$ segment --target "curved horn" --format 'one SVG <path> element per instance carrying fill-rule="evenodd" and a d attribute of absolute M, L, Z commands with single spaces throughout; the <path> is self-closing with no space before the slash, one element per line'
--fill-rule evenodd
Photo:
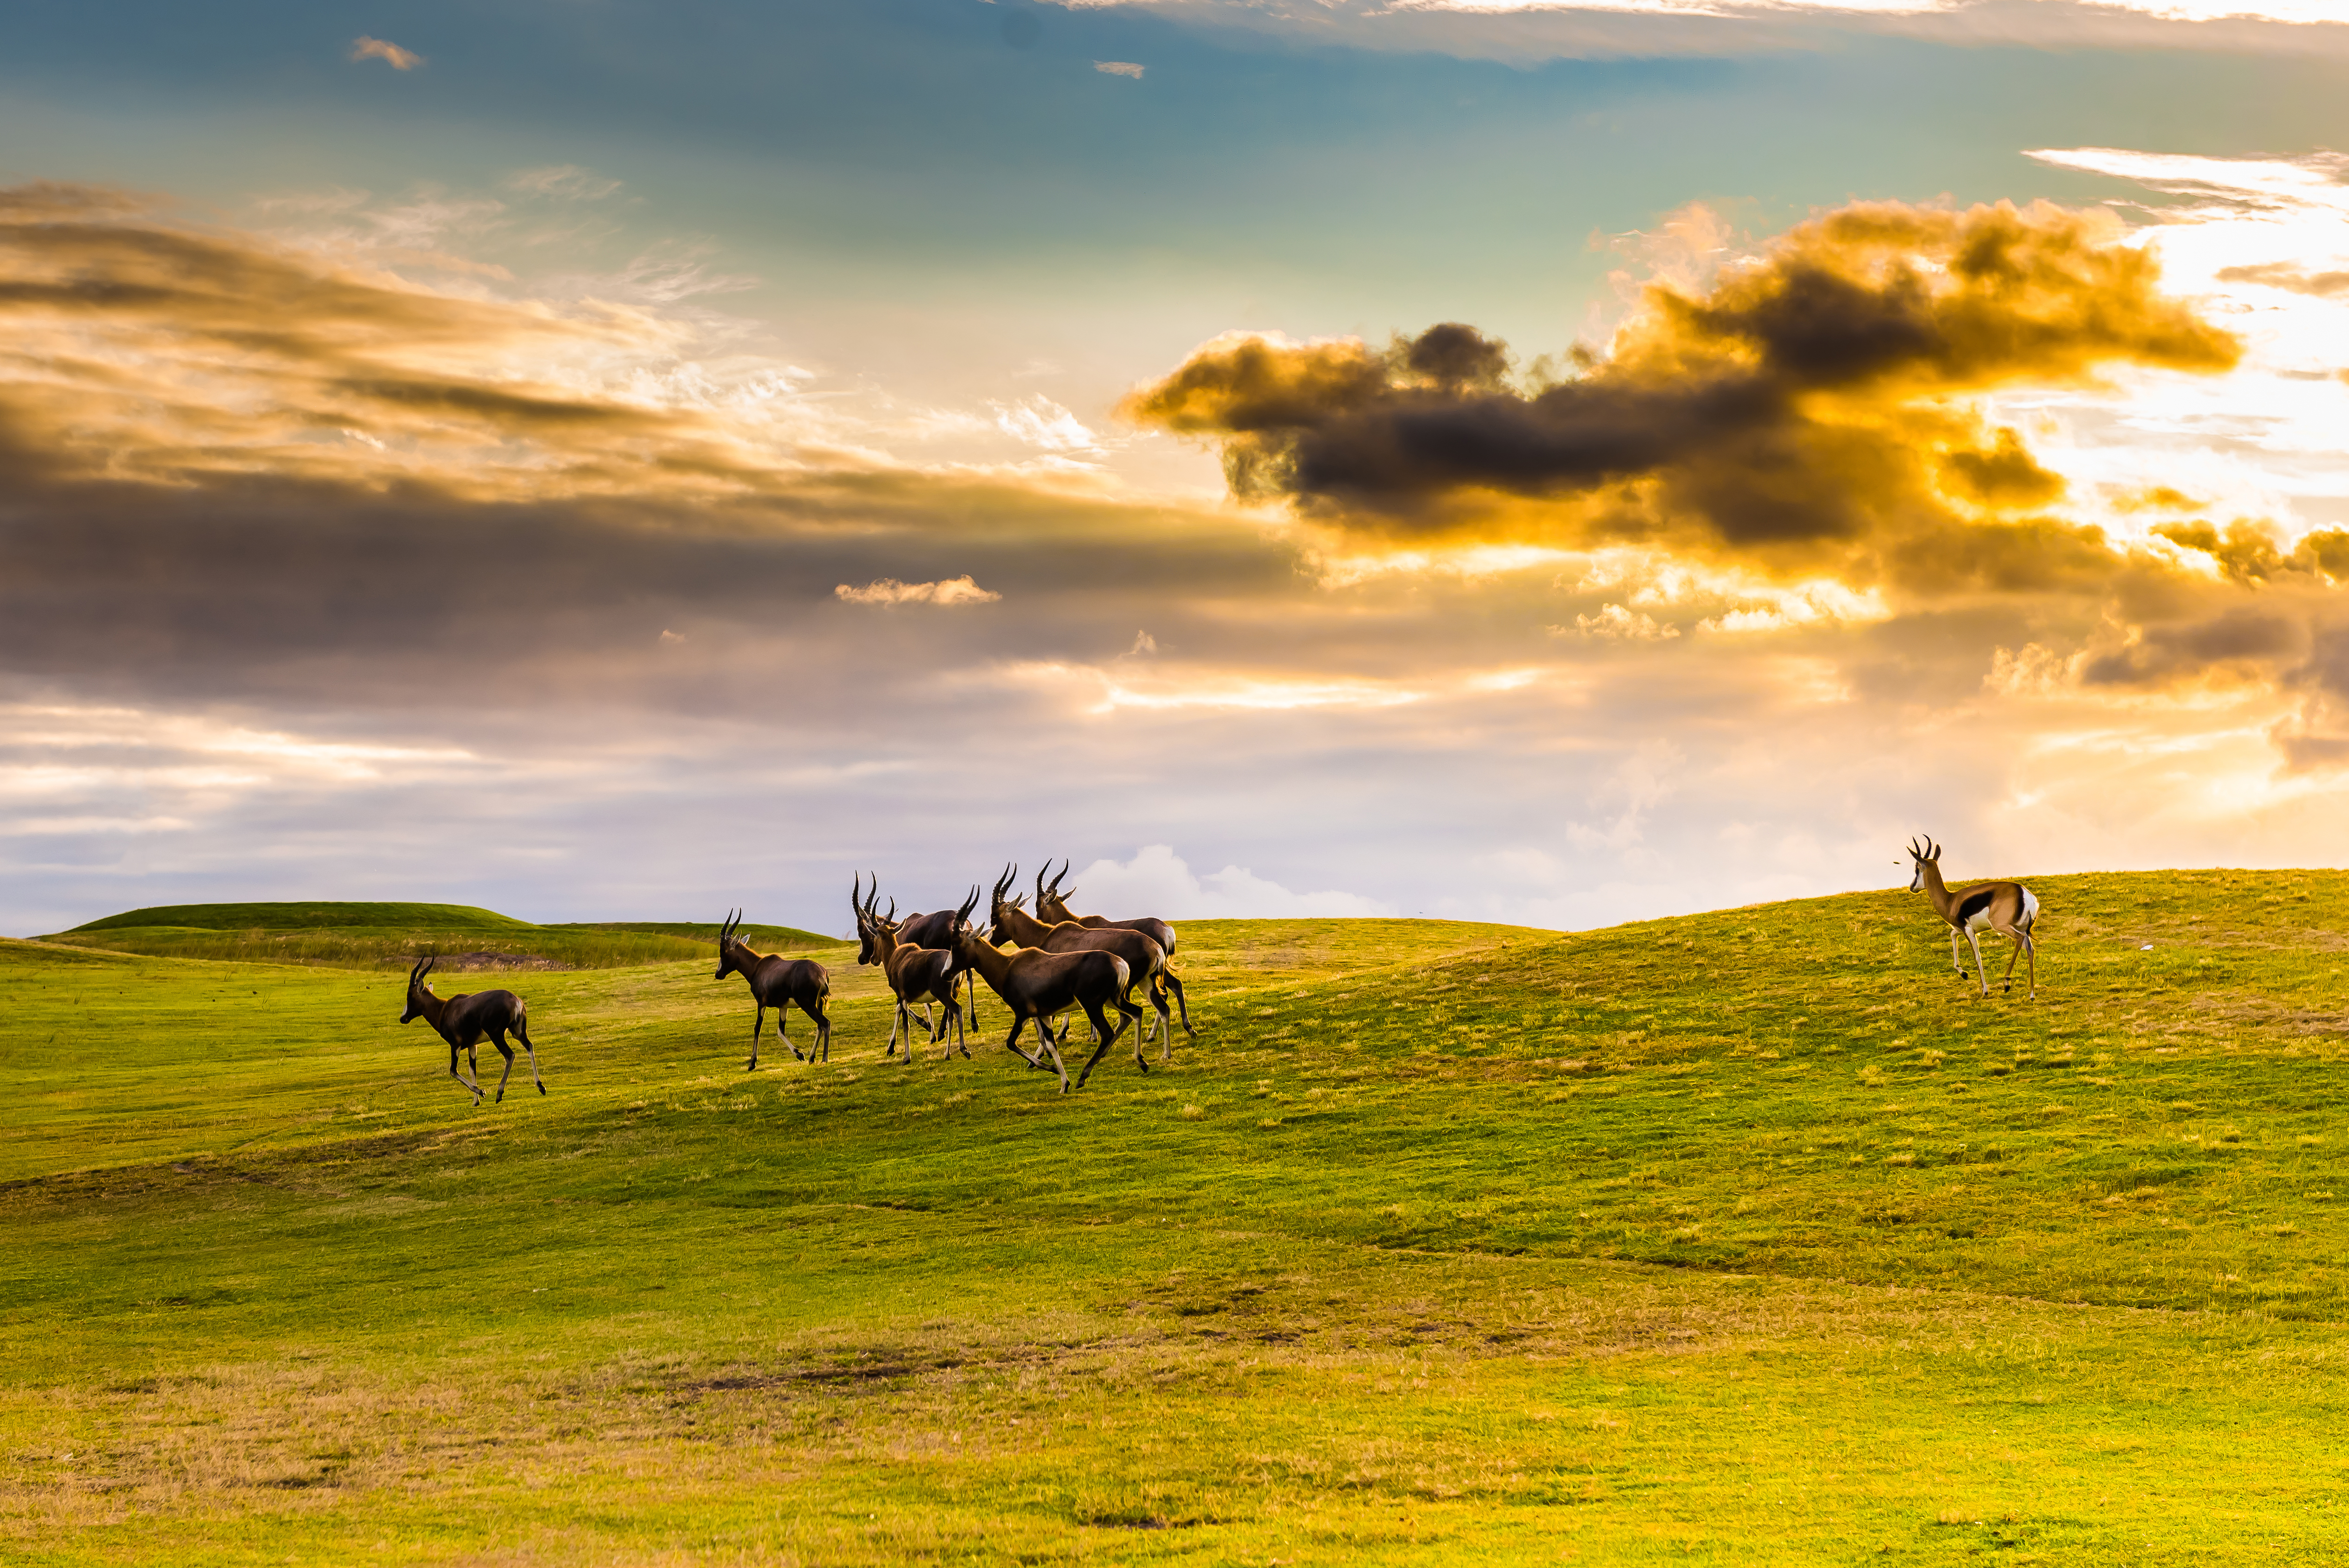
<path fill-rule="evenodd" d="M 1055 899 L 1064 899 L 1067 895 L 1061 891 L 1061 882 L 1071 869 L 1071 863 L 1064 856 L 1060 872 L 1051 877 L 1050 893 Z"/>
<path fill-rule="evenodd" d="M 894 922 L 896 916 L 897 903 L 893 895 L 887 914 L 882 918 L 887 922 Z"/>
<path fill-rule="evenodd" d="M 421 978 L 430 959 L 428 957 L 419 959 L 411 968 L 409 980 L 412 988 Z"/>
<path fill-rule="evenodd" d="M 979 897 L 979 889 L 974 884 L 967 897 L 957 908 L 955 919 L 956 924 L 966 923 Z"/>
<path fill-rule="evenodd" d="M 414 975 L 414 983 L 420 984 L 429 975 L 437 965 L 438 954 L 431 954 L 427 956 Z"/>
<path fill-rule="evenodd" d="M 1018 869 L 1016 864 L 1007 865 L 1005 872 L 997 881 L 993 888 L 993 902 L 1001 902 L 1017 878 Z"/>

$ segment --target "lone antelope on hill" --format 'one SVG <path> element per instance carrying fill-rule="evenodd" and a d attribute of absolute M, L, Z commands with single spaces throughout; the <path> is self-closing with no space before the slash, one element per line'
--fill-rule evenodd
<path fill-rule="evenodd" d="M 1138 932 L 1160 945 L 1166 962 L 1160 976 L 1165 991 L 1172 995 L 1187 1036 L 1196 1037 L 1196 1031 L 1189 1023 L 1183 983 L 1172 966 L 1178 938 L 1175 928 L 1164 920 L 1147 916 L 1115 921 L 1098 916 L 1079 916 L 1070 910 L 1066 901 L 1076 890 L 1061 890 L 1059 884 L 1070 867 L 1064 859 L 1061 873 L 1052 875 L 1048 888 L 1045 879 L 1050 866 L 1049 858 L 1037 878 L 1037 915 L 1047 923 L 1072 923 L 1094 930 L 1122 929 Z"/>
<path fill-rule="evenodd" d="M 720 980 L 737 972 L 745 977 L 755 1004 L 751 1054 L 745 1071 L 755 1071 L 764 1011 L 771 1006 L 777 1011 L 779 1037 L 801 1061 L 828 1060 L 830 1025 L 828 1014 L 829 971 L 812 960 L 759 954 L 737 936 L 743 912 L 731 912 L 719 936 L 719 958 L 714 979 Z M 806 1054 L 789 1039 L 787 1004 L 798 1006 L 817 1026 L 817 1039 Z"/>
<path fill-rule="evenodd" d="M 494 1099 L 501 1103 L 514 1055 L 505 1037 L 510 1030 L 528 1052 L 534 1082 L 542 1095 L 546 1093 L 527 1033 L 525 1003 L 513 993 L 502 989 L 439 997 L 425 980 L 437 963 L 437 954 L 421 959 L 409 972 L 402 1025 L 423 1016 L 450 1047 L 450 1075 L 471 1092 L 476 1107 L 481 1099 L 475 1047 L 486 1036 L 504 1057 L 504 1068 Z M 458 1071 L 459 1052 L 464 1053 L 471 1078 Z"/>
<path fill-rule="evenodd" d="M 1921 848 L 1913 839 L 1909 848 L 1915 868 L 1909 892 L 1924 892 L 1951 930 L 1952 970 L 1962 979 L 1964 972 L 1956 944 L 1961 933 L 1973 951 L 1982 997 L 1990 994 L 1977 934 L 1985 928 L 2008 936 L 2014 945 L 2002 978 L 2002 990 L 2011 993 L 2012 972 L 2018 958 L 2027 958 L 2028 997 L 2035 1000 L 2035 942 L 2031 933 L 2041 908 L 2035 896 L 2019 882 L 2001 882 L 1978 884 L 1952 893 L 1944 882 L 1938 863 L 1942 850 L 1928 837 Z"/>

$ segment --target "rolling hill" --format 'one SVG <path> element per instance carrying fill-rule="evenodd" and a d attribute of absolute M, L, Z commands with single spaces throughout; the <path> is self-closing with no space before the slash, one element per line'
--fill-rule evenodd
<path fill-rule="evenodd" d="M 1921 898 L 1862 893 L 1570 934 L 1402 921 L 1187 923 L 1183 945 L 1200 1036 L 1140 1072 L 1123 1041 L 1078 1096 L 1001 1051 L 999 1004 L 972 1059 L 883 1060 L 886 1015 L 864 972 L 837 963 L 834 1059 L 742 1070 L 747 995 L 698 961 L 521 975 L 551 1092 L 472 1109 L 421 1026 L 398 1026 L 398 975 L 0 945 L 9 1094 L 0 1111 L 0 1541 L 13 1561 L 131 1563 L 168 1529 L 178 1560 L 1020 1562 L 1825 1562 L 2263 1563 L 2338 1555 L 2339 1325 L 2349 1313 L 2340 984 L 2349 874 L 2311 872 L 2033 878 L 2045 909 L 2040 1002 L 1961 988 Z"/>
<path fill-rule="evenodd" d="M 537 925 L 471 905 L 322 901 L 304 903 L 225 903 L 150 907 L 124 912 L 39 939 L 44 942 L 160 956 L 368 968 L 407 965 L 426 953 L 443 954 L 442 970 L 512 968 L 541 969 L 620 967 L 713 956 L 718 923 L 610 922 Z M 802 953 L 839 948 L 843 939 L 787 927 L 745 924 L 741 935 L 761 950 Z"/>

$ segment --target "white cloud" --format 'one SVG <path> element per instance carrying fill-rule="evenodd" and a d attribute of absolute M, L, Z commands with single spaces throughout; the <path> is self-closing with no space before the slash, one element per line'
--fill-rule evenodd
<path fill-rule="evenodd" d="M 529 194 L 565 200 L 595 201 L 613 195 L 622 188 L 622 181 L 601 177 L 577 165 L 564 164 L 516 170 L 505 182 L 508 188 Z"/>
<path fill-rule="evenodd" d="M 1583 637 L 1610 640 L 1651 641 L 1677 638 L 1681 634 L 1678 626 L 1657 622 L 1648 614 L 1627 610 L 1622 604 L 1608 603 L 1594 616 L 1577 614 L 1574 632 Z M 1569 628 L 1559 625 L 1547 628 L 1553 635 L 1565 635 Z"/>
<path fill-rule="evenodd" d="M 1143 65 L 1134 62 L 1097 60 L 1092 63 L 1096 72 L 1123 77 L 1137 80 L 1143 77 L 1145 68 Z"/>
<path fill-rule="evenodd" d="M 397 71 L 409 71 L 425 63 L 424 57 L 390 42 L 362 35 L 352 42 L 348 57 L 355 62 L 373 58 L 382 60 Z"/>
<path fill-rule="evenodd" d="M 1097 435 L 1075 418 L 1070 410 L 1040 394 L 1012 404 L 992 403 L 997 428 L 1024 443 L 1055 454 L 1098 451 L 1102 444 Z"/>
<path fill-rule="evenodd" d="M 860 588 L 840 583 L 834 590 L 837 598 L 851 603 L 890 605 L 920 603 L 944 605 L 988 603 L 999 601 L 1001 594 L 978 586 L 968 574 L 951 580 L 909 583 L 885 577 Z"/>
<path fill-rule="evenodd" d="M 1361 917 L 1392 915 L 1396 912 L 1388 903 L 1342 890 L 1298 893 L 1236 864 L 1200 877 L 1166 844 L 1142 847 L 1128 863 L 1099 859 L 1061 882 L 1081 912 L 1119 919 L 1148 915 L 1164 919 Z"/>

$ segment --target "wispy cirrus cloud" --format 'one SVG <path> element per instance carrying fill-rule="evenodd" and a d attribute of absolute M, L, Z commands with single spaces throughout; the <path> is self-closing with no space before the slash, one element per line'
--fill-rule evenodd
<path fill-rule="evenodd" d="M 426 63 L 423 56 L 388 41 L 363 35 L 353 40 L 348 57 L 354 62 L 374 59 L 381 60 L 396 70 L 404 72 L 415 69 Z"/>
<path fill-rule="evenodd" d="M 892 578 L 878 579 L 861 587 L 842 583 L 833 590 L 837 599 L 848 603 L 887 606 L 919 604 L 942 606 L 970 605 L 997 603 L 1003 597 L 999 593 L 979 587 L 968 574 L 949 580 L 907 583 Z"/>

